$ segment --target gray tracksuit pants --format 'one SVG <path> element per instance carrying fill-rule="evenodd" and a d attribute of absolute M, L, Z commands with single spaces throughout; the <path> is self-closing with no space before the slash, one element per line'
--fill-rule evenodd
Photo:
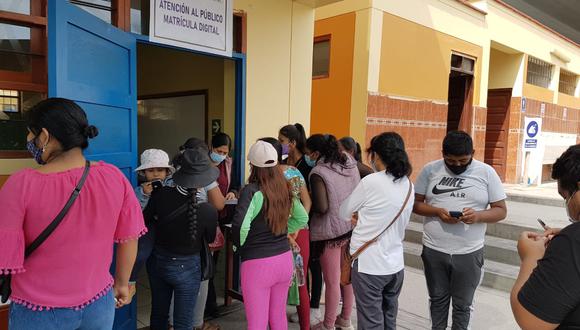
<path fill-rule="evenodd" d="M 424 246 L 422 256 L 428 290 L 430 298 L 430 311 L 433 330 L 447 329 L 449 305 L 452 304 L 452 330 L 470 329 L 470 324 L 473 313 L 473 301 L 476 289 L 481 282 L 483 273 L 484 254 L 483 249 L 467 254 L 459 255 L 451 255 L 434 250 Z"/>

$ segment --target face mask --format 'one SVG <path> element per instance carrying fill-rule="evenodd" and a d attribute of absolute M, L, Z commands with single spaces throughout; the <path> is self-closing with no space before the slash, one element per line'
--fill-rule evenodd
<path fill-rule="evenodd" d="M 316 165 L 316 160 L 312 160 L 308 155 L 305 155 L 304 157 L 306 164 L 310 167 L 315 167 Z"/>
<path fill-rule="evenodd" d="M 445 163 L 446 167 L 453 173 L 456 175 L 459 175 L 463 173 L 467 170 L 469 166 L 472 162 L 473 158 L 471 158 L 469 162 L 467 164 L 463 165 L 449 165 L 446 161 Z"/>
<path fill-rule="evenodd" d="M 215 163 L 219 164 L 223 162 L 226 158 L 228 156 L 224 155 L 221 155 L 214 152 L 213 151 L 210 155 L 211 160 Z"/>
<path fill-rule="evenodd" d="M 287 144 L 282 144 L 282 155 L 288 155 L 289 153 L 289 145 Z"/>
<path fill-rule="evenodd" d="M 33 139 L 27 142 L 27 149 L 39 165 L 43 165 L 47 163 L 42 159 L 42 155 L 44 151 L 44 148 L 38 148 L 35 143 L 36 139 L 36 138 Z"/>

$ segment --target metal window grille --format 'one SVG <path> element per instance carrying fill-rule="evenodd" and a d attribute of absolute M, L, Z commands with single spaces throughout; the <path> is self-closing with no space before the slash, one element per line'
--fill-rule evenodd
<path fill-rule="evenodd" d="M 464 56 L 456 54 L 452 54 L 451 61 L 451 70 L 472 75 L 474 74 L 475 61 L 476 60 L 471 58 Z"/>
<path fill-rule="evenodd" d="M 571 72 L 563 70 L 560 70 L 559 83 L 559 92 L 573 96 L 574 96 L 575 91 L 577 83 L 577 75 Z"/>
<path fill-rule="evenodd" d="M 545 88 L 549 88 L 550 82 L 551 82 L 553 65 L 533 57 L 529 56 L 528 58 L 527 77 L 526 81 L 530 84 Z"/>

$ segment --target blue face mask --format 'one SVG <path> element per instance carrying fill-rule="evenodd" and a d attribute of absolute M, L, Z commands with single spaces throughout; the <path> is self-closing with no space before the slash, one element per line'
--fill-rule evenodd
<path fill-rule="evenodd" d="M 27 142 L 27 149 L 39 165 L 43 165 L 47 163 L 42 159 L 42 155 L 44 151 L 44 148 L 38 148 L 35 143 L 36 139 L 36 138 L 33 139 Z"/>
<path fill-rule="evenodd" d="M 225 155 L 221 155 L 214 152 L 211 152 L 210 157 L 213 162 L 219 164 L 223 162 L 225 160 L 227 156 Z"/>
<path fill-rule="evenodd" d="M 310 167 L 315 167 L 316 165 L 316 160 L 312 160 L 308 155 L 305 155 L 304 157 L 306 164 Z"/>

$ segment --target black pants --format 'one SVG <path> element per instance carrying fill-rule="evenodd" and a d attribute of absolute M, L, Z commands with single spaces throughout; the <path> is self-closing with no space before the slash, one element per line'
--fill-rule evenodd
<path fill-rule="evenodd" d="M 320 262 L 320 246 L 322 245 L 317 242 L 311 242 L 310 249 L 311 253 L 310 254 L 309 266 L 312 283 L 310 283 L 311 290 L 310 293 L 310 308 L 318 309 L 320 305 L 322 290 L 323 283 L 322 270 Z"/>
<path fill-rule="evenodd" d="M 443 330 L 447 328 L 449 306 L 451 301 L 453 310 L 452 315 L 452 330 L 469 329 L 473 311 L 473 300 L 475 292 L 481 281 L 483 273 L 484 254 L 482 249 L 465 255 L 451 255 L 434 250 L 424 246 L 422 254 L 427 285 L 430 298 L 430 311 L 433 330 Z"/>
<path fill-rule="evenodd" d="M 357 312 L 357 330 L 395 330 L 398 307 L 398 298 L 402 288 L 404 277 L 404 269 L 392 275 L 371 275 L 358 272 L 358 261 L 355 261 L 352 271 L 352 283 L 356 300 Z"/>

